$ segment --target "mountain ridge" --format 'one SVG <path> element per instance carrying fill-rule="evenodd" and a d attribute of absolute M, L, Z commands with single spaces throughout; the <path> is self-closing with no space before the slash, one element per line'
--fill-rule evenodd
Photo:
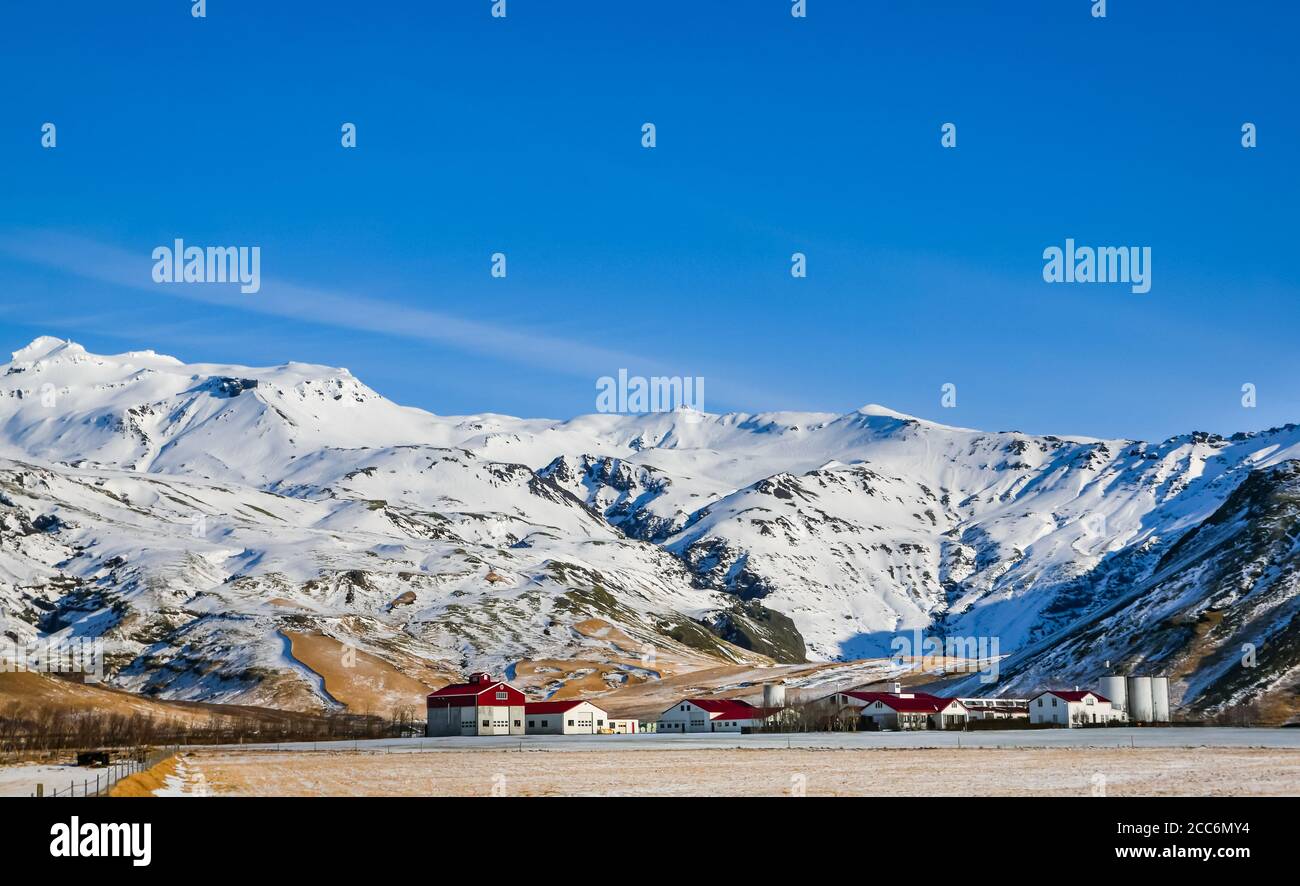
<path fill-rule="evenodd" d="M 846 414 L 802 412 L 587 415 L 559 421 L 494 415 L 443 416 L 391 403 L 343 369 L 294 362 L 267 368 L 185 363 L 149 350 L 102 357 L 62 338 L 42 337 L 16 352 L 0 373 L 0 478 L 3 631 L 12 637 L 95 635 L 115 644 L 113 680 L 129 688 L 194 700 L 260 703 L 281 696 L 310 700 L 276 638 L 291 617 L 337 639 L 347 637 L 405 672 L 512 667 L 523 661 L 592 661 L 606 689 L 657 677 L 640 663 L 642 645 L 680 658 L 751 662 L 807 656 L 812 662 L 888 657 L 897 637 L 915 632 L 997 639 L 1010 667 L 1000 688 L 1021 692 L 1055 674 L 1096 673 L 1093 657 L 1037 667 L 1016 658 L 1148 581 L 1179 543 L 1211 519 L 1250 478 L 1300 457 L 1300 430 L 1294 425 L 1226 437 L 1193 431 L 1157 443 L 974 430 L 929 422 L 872 403 Z M 1190 700 L 1208 708 L 1289 683 L 1290 671 L 1216 695 L 1193 669 L 1183 678 Z M 597 642 L 574 626 L 596 618 L 615 628 L 639 649 Z"/>

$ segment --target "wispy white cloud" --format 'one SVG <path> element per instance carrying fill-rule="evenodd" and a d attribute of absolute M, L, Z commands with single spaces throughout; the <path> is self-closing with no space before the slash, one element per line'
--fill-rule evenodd
<path fill-rule="evenodd" d="M 235 285 L 159 284 L 152 280 L 153 261 L 149 252 L 134 252 L 79 236 L 47 231 L 20 231 L 0 235 L 0 251 L 16 259 L 114 286 L 296 321 L 425 341 L 561 373 L 587 377 L 604 374 L 625 366 L 651 367 L 656 361 L 580 341 L 493 323 L 481 322 L 366 295 L 345 294 L 265 275 L 260 293 L 244 296 Z"/>
<path fill-rule="evenodd" d="M 13 229 L 0 232 L 0 253 L 16 260 L 103 285 L 147 293 L 158 298 L 175 298 L 227 309 L 338 329 L 362 331 L 427 343 L 592 382 L 621 368 L 643 375 L 707 375 L 710 397 L 705 407 L 716 412 L 720 407 L 744 403 L 757 410 L 798 408 L 796 399 L 767 386 L 759 387 L 697 360 L 693 366 L 669 365 L 667 360 L 609 348 L 580 339 L 501 323 L 474 320 L 364 294 L 345 293 L 295 282 L 264 273 L 260 292 L 242 295 L 237 284 L 157 284 L 152 277 L 152 249 L 130 250 L 78 235 L 43 229 Z M 124 332 L 105 320 L 103 334 L 119 336 Z M 134 335 L 141 334 L 138 312 L 130 327 Z M 172 340 L 148 343 L 165 349 Z M 182 337 L 193 337 L 193 329 L 179 332 Z"/>

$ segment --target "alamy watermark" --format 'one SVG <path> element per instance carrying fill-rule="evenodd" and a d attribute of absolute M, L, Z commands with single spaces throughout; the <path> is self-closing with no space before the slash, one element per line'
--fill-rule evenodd
<path fill-rule="evenodd" d="M 68 823 L 56 823 L 50 827 L 50 855 L 57 858 L 98 857 L 124 857 L 132 859 L 132 865 L 136 867 L 150 866 L 151 860 L 151 823 L 138 823 L 81 822 L 78 816 L 73 815 Z"/>
<path fill-rule="evenodd" d="M 939 667 L 949 670 L 980 673 L 980 683 L 990 684 L 998 682 L 1000 671 L 1000 642 L 997 636 L 924 636 L 920 629 L 914 629 L 910 635 L 900 633 L 891 640 L 890 661 L 898 666 L 906 666 L 908 658 L 913 660 L 911 667 L 916 670 Z M 958 659 L 956 663 L 949 662 L 949 659 Z"/>
<path fill-rule="evenodd" d="M 1152 251 L 1150 246 L 1106 246 L 1100 247 L 1076 246 L 1074 239 L 1067 237 L 1064 247 L 1050 246 L 1043 251 L 1042 256 L 1045 261 L 1042 278 L 1049 283 L 1130 283 L 1132 293 L 1143 294 L 1149 292 L 1151 287 Z"/>
<path fill-rule="evenodd" d="M 22 644 L 6 639 L 0 639 L 0 673 L 84 674 L 86 683 L 97 683 L 102 681 L 104 676 L 103 640 L 82 638 L 75 639 L 38 641 Z"/>
<path fill-rule="evenodd" d="M 692 415 L 703 412 L 704 381 L 702 377 L 630 376 L 627 369 L 619 369 L 617 377 L 604 376 L 596 380 L 596 411 L 600 413 L 630 413 L 634 414 L 685 411 Z"/>
<path fill-rule="evenodd" d="M 241 293 L 252 294 L 260 291 L 260 246 L 205 247 L 185 246 L 184 241 L 178 238 L 171 247 L 157 246 L 152 253 L 154 264 L 152 276 L 155 283 L 239 283 Z"/>

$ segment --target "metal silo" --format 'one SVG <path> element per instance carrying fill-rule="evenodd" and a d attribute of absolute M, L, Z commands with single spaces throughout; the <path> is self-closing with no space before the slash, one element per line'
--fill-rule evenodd
<path fill-rule="evenodd" d="M 1154 722 L 1171 722 L 1168 677 L 1158 677 L 1151 677 L 1152 697 L 1152 718 Z"/>
<path fill-rule="evenodd" d="M 1106 676 L 1101 679 L 1099 693 L 1110 700 L 1114 709 L 1121 711 L 1127 711 L 1127 701 L 1126 678 L 1122 676 Z"/>
<path fill-rule="evenodd" d="M 1153 718 L 1152 683 L 1151 677 L 1139 677 L 1133 676 L 1127 678 L 1127 691 L 1128 713 L 1130 720 L 1140 722 L 1151 722 Z"/>
<path fill-rule="evenodd" d="M 772 708 L 785 708 L 785 685 L 782 683 L 769 683 L 763 685 L 762 700 L 763 707 Z"/>

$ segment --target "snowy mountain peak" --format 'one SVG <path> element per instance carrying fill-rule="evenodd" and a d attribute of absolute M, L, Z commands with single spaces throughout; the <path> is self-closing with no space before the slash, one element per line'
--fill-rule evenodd
<path fill-rule="evenodd" d="M 858 414 L 875 417 L 883 417 L 896 419 L 904 421 L 921 421 L 921 419 L 891 409 L 882 405 L 871 403 L 863 406 L 856 410 Z"/>
<path fill-rule="evenodd" d="M 30 366 L 39 361 L 63 354 L 70 355 L 82 355 L 86 353 L 81 344 L 51 336 L 42 335 L 36 338 L 26 346 L 12 353 L 12 364 Z"/>

